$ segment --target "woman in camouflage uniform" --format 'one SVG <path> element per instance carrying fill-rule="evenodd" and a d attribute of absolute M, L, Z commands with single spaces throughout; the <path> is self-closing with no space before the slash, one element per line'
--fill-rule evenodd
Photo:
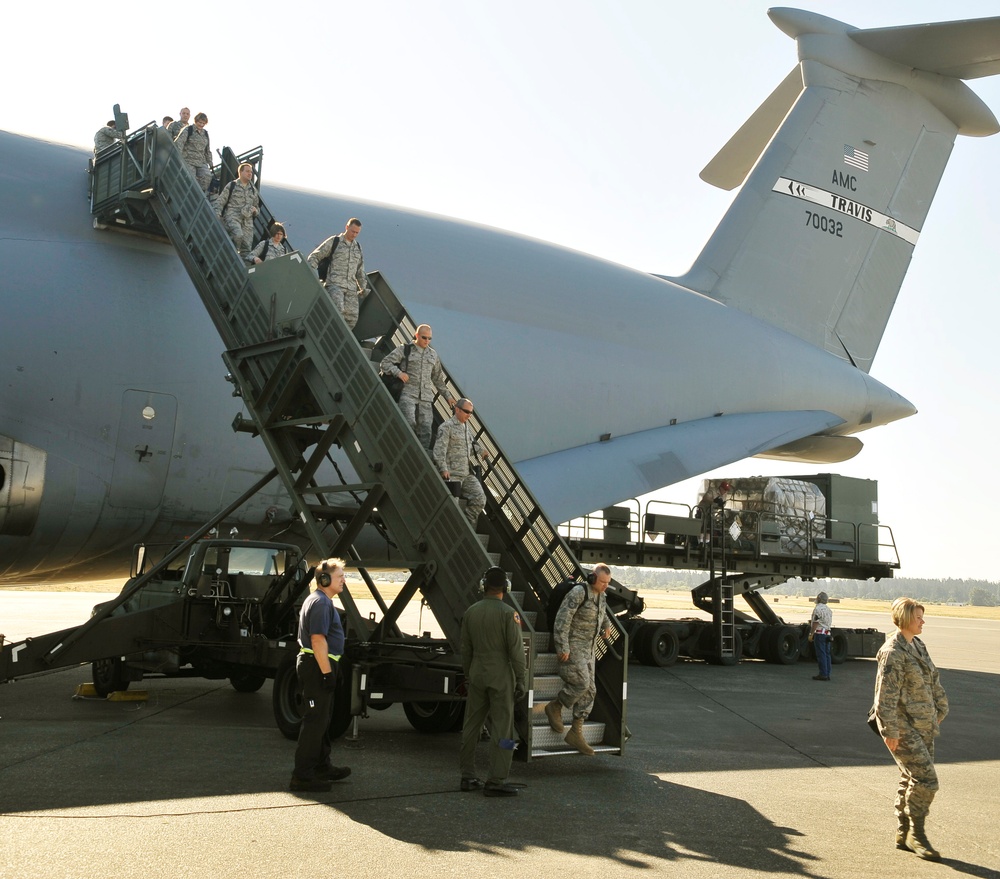
<path fill-rule="evenodd" d="M 901 772 L 895 803 L 897 822 L 896 847 L 916 853 L 922 859 L 939 861 L 940 855 L 927 840 L 924 824 L 930 805 L 939 786 L 934 766 L 934 739 L 939 735 L 941 722 L 948 713 L 948 700 L 940 681 L 938 672 L 919 636 L 924 624 L 924 607 L 911 598 L 897 598 L 892 605 L 892 619 L 898 630 L 879 650 L 875 694 L 875 716 L 882 736 Z"/>

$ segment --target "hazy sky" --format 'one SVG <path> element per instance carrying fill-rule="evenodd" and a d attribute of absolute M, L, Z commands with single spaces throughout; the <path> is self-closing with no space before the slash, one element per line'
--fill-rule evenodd
<path fill-rule="evenodd" d="M 404 205 L 518 231 L 653 272 L 681 275 L 692 262 L 733 198 L 699 181 L 698 172 L 796 63 L 795 44 L 769 22 L 764 4 L 735 0 L 670 5 L 662 0 L 510 0 L 506 2 L 379 0 L 352 3 L 241 3 L 226 20 L 214 4 L 175 1 L 167 5 L 105 2 L 55 10 L 50 5 L 16 4 L 5 11 L 3 128 L 86 147 L 119 102 L 135 126 L 188 106 L 209 115 L 213 146 L 264 147 L 263 179 Z M 1000 485 L 995 445 L 1000 435 L 995 357 L 999 319 L 997 271 L 1000 138 L 958 138 L 871 374 L 909 399 L 921 410 L 915 417 L 861 435 L 867 448 L 851 462 L 828 469 L 879 480 L 881 520 L 893 528 L 906 576 L 999 577 L 991 555 Z M 996 2 L 844 1 L 802 5 L 861 28 L 1000 14 Z M 724 468 L 725 475 L 805 473 L 819 468 L 756 460 Z M 999 114 L 1000 76 L 969 84 Z M 691 503 L 698 481 L 671 487 L 665 496 Z"/>

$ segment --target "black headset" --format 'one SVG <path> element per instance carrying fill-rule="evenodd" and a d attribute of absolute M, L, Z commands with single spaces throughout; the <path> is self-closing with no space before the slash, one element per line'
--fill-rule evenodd
<path fill-rule="evenodd" d="M 332 583 L 332 578 L 327 565 L 324 561 L 321 568 L 321 571 L 316 574 L 316 581 L 318 586 L 322 588 L 328 588 Z"/>
<path fill-rule="evenodd" d="M 596 581 L 596 576 L 597 576 L 595 572 L 591 571 L 586 576 L 586 581 L 588 585 L 594 585 Z"/>
<path fill-rule="evenodd" d="M 510 590 L 511 584 L 504 570 L 498 566 L 493 566 L 485 572 L 481 580 L 480 585 L 484 592 L 487 590 L 486 578 L 493 572 L 497 571 L 504 575 L 504 583 L 503 594 L 506 594 Z"/>

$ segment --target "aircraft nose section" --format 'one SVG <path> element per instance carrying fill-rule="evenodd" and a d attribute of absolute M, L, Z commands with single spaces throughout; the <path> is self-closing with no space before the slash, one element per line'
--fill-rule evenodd
<path fill-rule="evenodd" d="M 869 411 L 865 428 L 883 425 L 914 415 L 918 410 L 910 401 L 894 390 L 867 375 L 865 379 L 867 387 L 869 404 Z"/>

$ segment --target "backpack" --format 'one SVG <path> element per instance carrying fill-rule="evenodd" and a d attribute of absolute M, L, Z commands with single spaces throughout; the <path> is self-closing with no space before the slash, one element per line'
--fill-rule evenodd
<path fill-rule="evenodd" d="M 337 235 L 333 237 L 333 243 L 329 254 L 321 259 L 317 266 L 317 273 L 320 281 L 325 282 L 329 271 L 329 267 L 332 260 L 333 255 L 337 248 L 341 240 L 341 236 Z M 359 253 L 363 254 L 360 243 L 358 243 Z M 399 399 L 397 394 L 396 399 Z"/>
<path fill-rule="evenodd" d="M 561 582 L 554 587 L 548 601 L 546 608 L 546 614 L 549 632 L 554 632 L 555 621 L 558 611 L 566 597 L 572 589 L 579 585 L 583 585 L 586 591 L 586 584 L 571 578 Z"/>
<path fill-rule="evenodd" d="M 385 373 L 380 372 L 380 378 L 394 400 L 398 402 L 405 384 L 398 375 Z M 407 371 L 409 357 L 413 347 L 413 343 L 407 343 L 403 346 L 404 350 L 404 355 L 398 369 L 402 372 Z"/>
<path fill-rule="evenodd" d="M 329 254 L 321 259 L 317 266 L 317 273 L 320 281 L 324 283 L 327 277 L 332 257 L 340 242 L 340 234 L 333 237 L 333 243 Z"/>

